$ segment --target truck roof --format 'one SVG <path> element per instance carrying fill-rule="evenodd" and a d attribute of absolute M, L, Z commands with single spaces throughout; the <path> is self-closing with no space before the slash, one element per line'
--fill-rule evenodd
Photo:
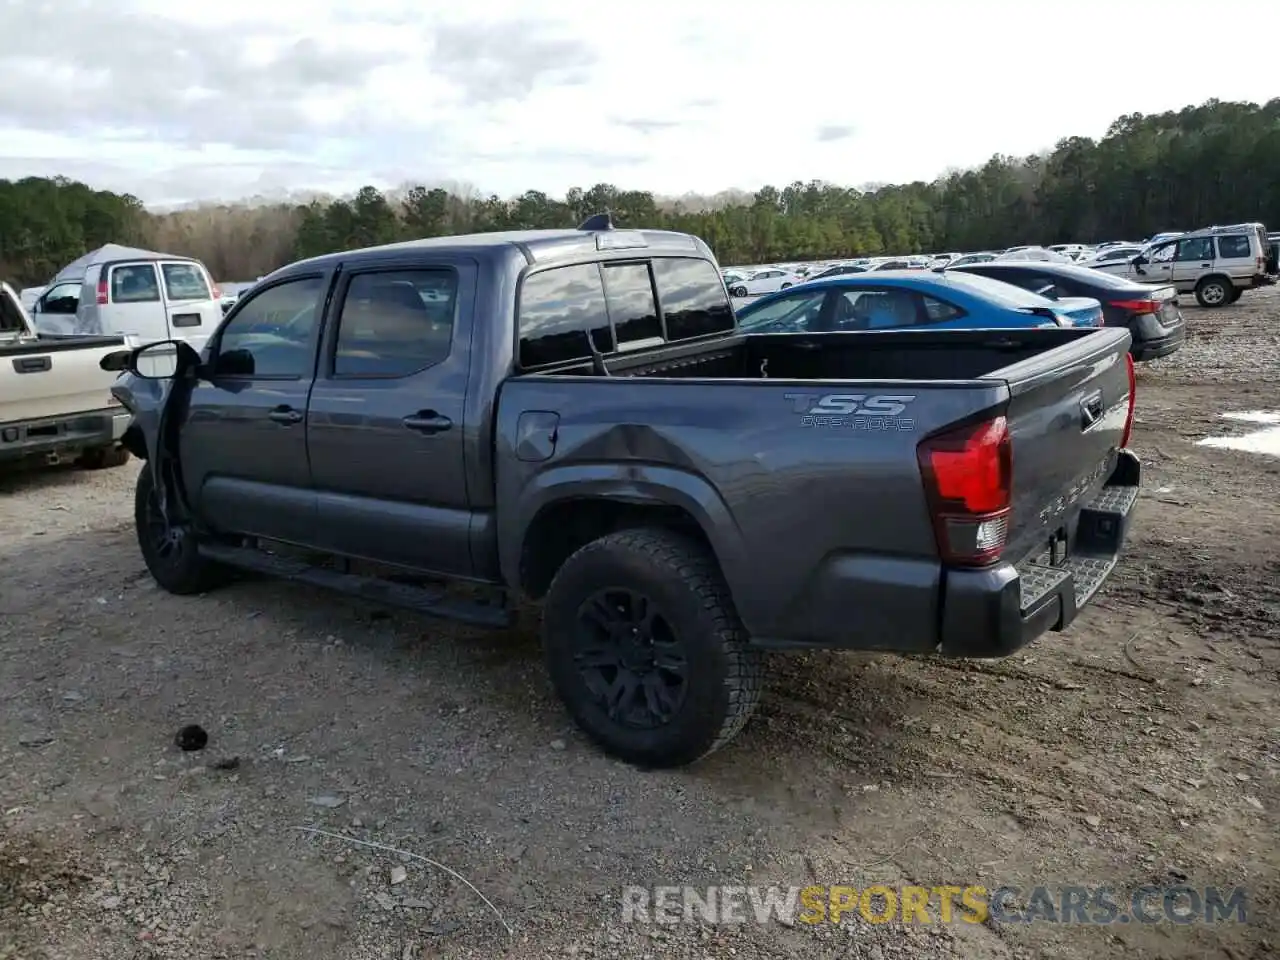
<path fill-rule="evenodd" d="M 578 229 L 514 230 L 425 238 L 323 255 L 296 262 L 281 269 L 289 271 L 330 265 L 335 262 L 352 263 L 365 259 L 385 259 L 401 253 L 408 259 L 420 251 L 447 249 L 453 252 L 481 256 L 499 254 L 520 255 L 529 265 L 614 251 L 633 256 L 674 255 L 714 257 L 705 243 L 693 235 L 663 230 L 635 229 L 618 229 L 610 225 L 594 230 L 599 218 L 593 218 Z"/>

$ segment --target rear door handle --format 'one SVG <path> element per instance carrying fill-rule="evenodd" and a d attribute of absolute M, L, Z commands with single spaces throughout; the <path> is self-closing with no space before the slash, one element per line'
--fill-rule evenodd
<path fill-rule="evenodd" d="M 303 420 L 303 414 L 299 411 L 286 405 L 282 405 L 272 409 L 268 415 L 268 418 L 273 421 L 285 425 L 291 425 L 299 423 Z"/>
<path fill-rule="evenodd" d="M 425 410 L 404 418 L 402 422 L 409 429 L 426 434 L 435 434 L 449 430 L 452 426 L 452 420 L 432 410 Z"/>

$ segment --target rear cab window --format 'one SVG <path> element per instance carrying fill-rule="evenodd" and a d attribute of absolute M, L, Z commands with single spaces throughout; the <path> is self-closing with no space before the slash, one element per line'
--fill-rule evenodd
<path fill-rule="evenodd" d="M 160 264 L 167 299 L 171 301 L 202 301 L 212 299 L 210 288 L 203 269 L 197 264 L 192 262 L 168 262 Z"/>
<path fill-rule="evenodd" d="M 551 268 L 528 275 L 523 282 L 518 303 L 518 365 L 524 372 L 589 359 L 593 346 L 604 356 L 733 331 L 734 317 L 720 274 L 710 261 L 688 257 L 655 257 L 649 260 L 597 262 Z"/>
<path fill-rule="evenodd" d="M 119 264 L 111 268 L 110 283 L 110 298 L 112 303 L 124 304 L 131 303 L 156 302 L 160 300 L 160 291 L 154 263 L 139 263 L 137 264 Z"/>

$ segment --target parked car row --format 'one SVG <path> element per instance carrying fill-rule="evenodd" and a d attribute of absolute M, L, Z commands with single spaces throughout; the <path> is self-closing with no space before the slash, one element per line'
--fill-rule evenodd
<path fill-rule="evenodd" d="M 723 746 L 741 731 L 761 697 L 766 651 L 826 647 L 989 658 L 1008 655 L 1047 631 L 1065 629 L 1115 568 L 1138 495 L 1142 464 L 1128 449 L 1136 390 L 1128 330 L 1101 328 L 1098 302 L 1041 295 L 972 273 L 886 270 L 795 284 L 774 297 L 809 299 L 793 333 L 736 316 L 713 254 L 699 238 L 662 231 L 616 229 L 605 215 L 572 230 L 444 237 L 306 259 L 261 279 L 217 325 L 202 355 L 177 338 L 106 358 L 126 374 L 111 390 L 133 416 L 123 441 L 141 459 L 134 510 L 139 550 L 156 584 L 197 604 L 235 568 L 275 575 L 474 624 L 504 627 L 526 599 L 543 602 L 543 651 L 553 684 L 575 722 L 611 755 L 648 767 L 683 766 Z M 909 316 L 921 330 L 892 329 Z M 1023 315 L 1041 328 L 1016 329 Z"/>
<path fill-rule="evenodd" d="M 915 270 L 952 268 L 988 263 L 1052 263 L 1087 267 L 1144 284 L 1170 285 L 1179 293 L 1194 295 L 1202 307 L 1214 307 L 1233 303 L 1246 290 L 1275 283 L 1280 270 L 1280 235 L 1268 233 L 1261 223 L 1244 223 L 1186 232 L 1164 232 L 1140 242 L 1114 240 L 1095 244 L 1065 243 L 1048 246 L 1018 245 L 1001 250 L 941 253 L 927 256 L 861 258 L 812 264 L 785 264 L 756 268 L 732 268 L 724 272 L 730 294 L 738 298 L 773 293 L 806 281 L 892 270 Z"/>
<path fill-rule="evenodd" d="M 757 300 L 736 310 L 743 330 L 794 333 L 886 329 L 989 329 L 1082 326 L 1122 327 L 1130 332 L 1132 359 L 1144 361 L 1166 356 L 1180 348 L 1186 335 L 1174 285 L 1146 285 L 1068 263 L 995 260 L 924 271 L 889 271 L 831 274 Z"/>

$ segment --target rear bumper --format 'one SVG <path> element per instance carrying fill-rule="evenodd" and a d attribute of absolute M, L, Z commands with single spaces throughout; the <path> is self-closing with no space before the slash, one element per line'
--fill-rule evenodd
<path fill-rule="evenodd" d="M 130 415 L 122 409 L 107 409 L 64 416 L 6 423 L 0 426 L 0 462 L 12 462 L 29 457 L 76 454 L 84 450 L 110 446 L 119 442 L 130 422 Z"/>
<path fill-rule="evenodd" d="M 1172 354 L 1182 346 L 1186 336 L 1184 324 L 1161 336 L 1145 338 L 1141 340 L 1135 338 L 1130 350 L 1130 354 L 1135 361 L 1140 362 L 1152 360 Z"/>
<path fill-rule="evenodd" d="M 1280 278 L 1275 275 L 1262 273 L 1254 275 L 1252 279 L 1252 286 L 1255 287 L 1275 285 Z"/>
<path fill-rule="evenodd" d="M 950 571 L 945 578 L 940 653 L 960 657 L 989 658 L 1009 655 L 1046 632 L 1066 629 L 1113 571 L 1121 553 L 1140 486 L 1141 463 L 1131 451 L 1122 450 L 1111 476 L 1097 497 L 1082 510 L 1073 554 L 1060 566 L 1048 566 L 1046 555 L 1017 565 L 1003 564 L 983 571 Z"/>

